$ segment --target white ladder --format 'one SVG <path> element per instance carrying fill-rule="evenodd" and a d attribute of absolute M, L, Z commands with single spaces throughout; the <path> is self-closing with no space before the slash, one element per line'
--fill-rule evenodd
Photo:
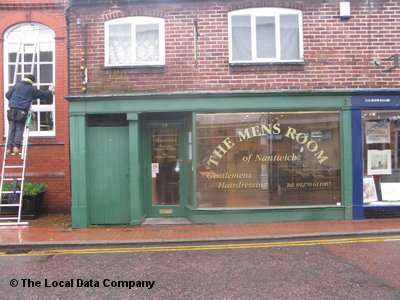
<path fill-rule="evenodd" d="M 35 42 L 29 43 L 20 42 L 18 46 L 18 50 L 16 55 L 16 59 L 14 71 L 13 84 L 11 85 L 15 85 L 16 83 L 24 78 L 24 75 L 30 74 L 34 75 L 35 67 L 35 61 L 36 63 L 39 55 L 38 48 L 38 44 L 35 40 Z M 25 61 L 25 56 L 32 54 L 31 61 Z M 28 51 L 29 47 L 32 51 Z"/>
<path fill-rule="evenodd" d="M 29 223 L 21 221 L 23 197 L 23 192 L 25 179 L 26 161 L 28 146 L 29 134 L 31 117 L 33 117 L 29 111 L 25 126 L 22 147 L 22 152 L 16 155 L 21 157 L 19 158 L 14 154 L 7 155 L 8 135 L 7 137 L 4 149 L 3 162 L 0 185 L 0 213 L 2 213 L 2 208 L 17 207 L 17 212 L 10 213 L 10 216 L 2 217 L 0 214 L 0 226 L 11 225 L 29 225 Z M 6 170 L 21 170 L 21 176 L 16 178 L 6 177 Z M 10 183 L 13 182 L 13 190 L 4 191 L 4 184 Z M 8 203 L 9 195 L 14 195 L 13 199 L 19 199 L 14 203 Z M 17 183 L 19 183 L 18 190 L 17 190 Z M 12 165 L 7 164 L 11 161 Z"/>
<path fill-rule="evenodd" d="M 29 222 L 21 222 L 23 198 L 23 192 L 25 177 L 26 162 L 30 124 L 32 116 L 31 112 L 29 112 L 25 127 L 22 146 L 22 151 L 19 155 L 21 156 L 21 160 L 12 158 L 13 154 L 10 156 L 6 155 L 8 140 L 8 134 L 7 136 L 4 149 L 3 161 L 0 185 L 0 226 L 5 225 L 29 225 Z M 27 74 L 34 74 L 35 70 L 35 63 L 39 57 L 37 40 L 31 43 L 25 43 L 20 40 L 16 57 L 13 80 L 13 86 Z M 21 177 L 13 178 L 5 178 L 7 170 L 15 171 L 20 170 L 21 174 Z M 7 209 L 10 207 L 17 207 L 17 214 L 13 213 L 6 217 L 2 217 L 3 208 Z M 4 191 L 4 185 L 6 182 L 10 187 L 13 182 L 13 191 Z M 8 200 L 12 198 L 7 195 L 14 195 L 13 199 L 19 199 L 14 203 L 8 203 Z M 31 60 L 25 60 L 26 56 L 32 54 Z M 7 165 L 10 162 L 16 165 Z M 16 190 L 17 185 L 19 190 Z"/>

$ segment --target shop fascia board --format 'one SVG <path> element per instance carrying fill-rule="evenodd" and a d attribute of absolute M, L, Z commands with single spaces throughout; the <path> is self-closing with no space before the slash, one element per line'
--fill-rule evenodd
<path fill-rule="evenodd" d="M 356 90 L 352 91 L 352 95 L 392 95 L 396 96 L 395 95 L 399 96 L 400 94 L 400 89 L 380 89 L 376 90 L 372 89 L 371 90 L 367 89 L 368 90 Z"/>
<path fill-rule="evenodd" d="M 133 112 L 174 112 L 178 111 L 215 112 L 240 111 L 247 111 L 300 109 L 305 110 L 338 109 L 346 107 L 350 107 L 350 101 L 351 91 L 281 91 L 279 92 L 253 92 L 231 93 L 181 93 L 159 94 L 135 94 L 113 95 L 96 95 L 70 96 L 65 98 L 70 102 L 70 115 L 82 113 L 110 113 Z"/>
<path fill-rule="evenodd" d="M 377 109 L 398 110 L 400 107 L 400 90 L 357 90 L 353 92 L 351 97 L 352 109 Z M 375 98 L 375 100 L 382 98 L 389 101 L 374 101 L 366 102 L 363 100 L 367 98 Z"/>

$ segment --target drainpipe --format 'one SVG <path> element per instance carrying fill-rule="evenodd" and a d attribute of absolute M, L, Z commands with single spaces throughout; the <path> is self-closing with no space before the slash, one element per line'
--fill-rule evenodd
<path fill-rule="evenodd" d="M 66 29 L 66 38 L 67 58 L 67 91 L 69 97 L 70 95 L 70 44 L 70 11 L 72 7 L 72 1 L 74 0 L 68 0 L 68 6 L 65 11 Z M 70 190 L 69 188 L 71 205 L 72 207 L 72 188 L 71 177 L 69 178 L 70 182 Z M 71 140 L 69 130 L 69 125 L 68 128 L 68 136 L 69 144 L 71 144 Z M 69 163 L 69 174 L 72 174 L 71 169 L 71 163 Z M 71 154 L 69 150 L 69 162 L 71 162 Z M 68 121 L 69 119 L 69 111 L 68 113 Z"/>
<path fill-rule="evenodd" d="M 70 11 L 72 7 L 72 4 L 73 0 L 68 0 L 68 6 L 65 11 L 66 27 L 66 31 L 67 37 L 66 35 L 66 40 L 67 46 L 66 44 L 67 52 L 67 80 L 68 94 L 69 97 L 70 93 Z"/>

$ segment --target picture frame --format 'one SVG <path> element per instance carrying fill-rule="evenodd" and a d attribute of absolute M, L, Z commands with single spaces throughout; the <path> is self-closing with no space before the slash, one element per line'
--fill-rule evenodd
<path fill-rule="evenodd" d="M 378 124 L 378 122 L 377 122 L 365 122 L 365 124 L 366 144 L 383 143 L 390 143 L 390 123 L 381 124 L 378 126 L 374 126 Z"/>
<path fill-rule="evenodd" d="M 391 150 L 368 150 L 367 155 L 367 174 L 370 175 L 385 175 L 390 174 L 392 173 L 391 166 Z"/>
<path fill-rule="evenodd" d="M 383 182 L 380 184 L 381 188 L 382 200 L 385 201 L 400 201 L 400 183 L 398 182 Z"/>
<path fill-rule="evenodd" d="M 375 182 L 373 178 L 374 177 L 364 177 L 363 180 L 363 202 L 366 203 L 370 203 L 374 201 L 378 201 L 377 192 L 376 193 Z"/>

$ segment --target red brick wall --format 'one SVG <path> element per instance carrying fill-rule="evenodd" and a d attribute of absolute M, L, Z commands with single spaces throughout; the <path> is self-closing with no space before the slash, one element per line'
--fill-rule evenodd
<path fill-rule="evenodd" d="M 3 80 L 3 40 L 5 32 L 9 27 L 21 22 L 36 22 L 41 23 L 49 27 L 55 32 L 56 54 L 55 60 L 56 66 L 55 80 L 56 84 L 56 136 L 47 138 L 30 138 L 30 146 L 28 151 L 26 175 L 27 181 L 37 183 L 44 183 L 48 185 L 48 191 L 44 200 L 43 207 L 45 211 L 70 211 L 70 194 L 69 148 L 68 115 L 68 103 L 64 98 L 68 93 L 67 71 L 66 28 L 64 11 L 65 11 L 67 0 L 53 1 L 26 1 L 20 0 L 18 1 L 0 1 L 0 32 L 1 36 L 0 45 L 0 61 L 1 65 L 0 80 L 1 81 L 0 90 L 3 96 L 5 94 Z M 0 119 L 0 132 L 4 133 L 4 125 L 3 116 Z M 3 105 L 0 105 L 0 116 L 4 115 Z"/>
<path fill-rule="evenodd" d="M 145 4 L 141 0 L 133 4 L 125 4 L 77 6 L 72 10 L 71 39 L 72 43 L 71 70 L 71 93 L 77 95 L 82 94 L 81 87 L 82 72 L 79 68 L 81 63 L 81 52 L 85 45 L 83 39 L 83 26 L 75 24 L 78 18 L 86 22 L 88 31 L 87 50 L 87 64 L 89 77 L 88 94 L 107 94 L 177 92 L 235 91 L 310 90 L 393 89 L 400 88 L 399 68 L 389 73 L 383 70 L 391 66 L 389 61 L 382 66 L 377 66 L 372 62 L 377 58 L 384 58 L 400 51 L 400 0 L 353 0 L 351 5 L 352 19 L 342 21 L 339 17 L 339 1 L 334 0 L 322 1 L 253 1 L 249 0 L 233 1 L 187 1 L 165 4 L 161 2 Z M 303 10 L 304 42 L 304 65 L 300 66 L 283 65 L 229 66 L 228 41 L 228 12 L 235 9 L 257 7 L 269 7 L 288 7 Z M 166 24 L 166 63 L 164 68 L 112 69 L 104 69 L 104 21 L 123 16 L 153 16 L 164 17 Z M 198 61 L 195 65 L 194 53 L 193 19 L 196 14 L 198 18 L 200 36 L 198 42 Z"/>

